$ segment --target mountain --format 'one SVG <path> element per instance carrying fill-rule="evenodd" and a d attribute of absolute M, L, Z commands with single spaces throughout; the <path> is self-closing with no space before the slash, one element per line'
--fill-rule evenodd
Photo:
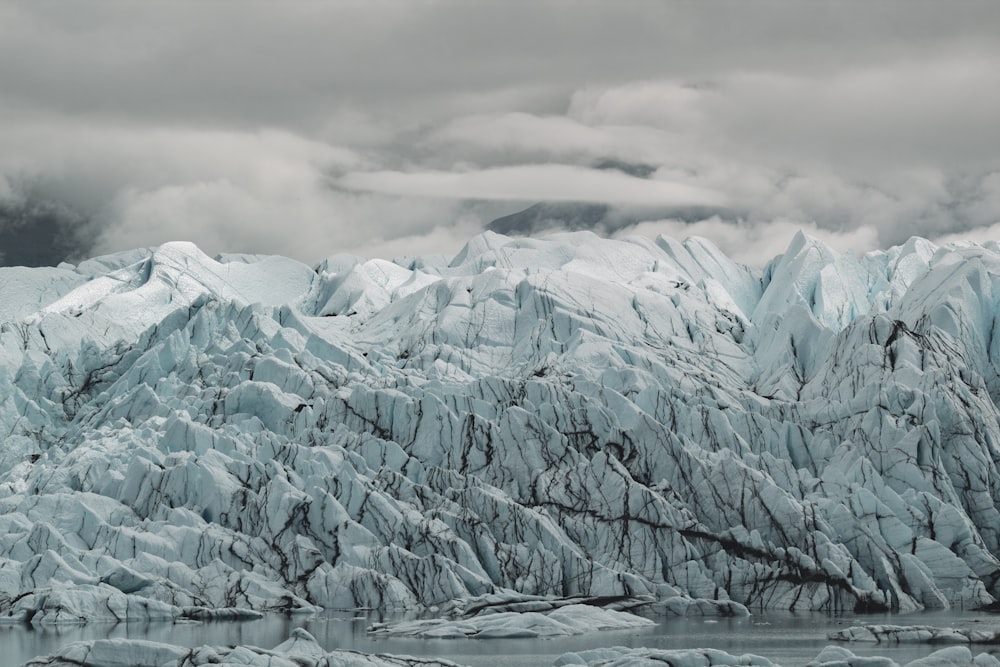
<path fill-rule="evenodd" d="M 559 230 L 572 231 L 603 229 L 612 207 L 607 204 L 600 204 L 580 202 L 541 202 L 522 210 L 493 220 L 486 225 L 487 230 L 501 235 L 518 236 L 530 236 Z"/>
<path fill-rule="evenodd" d="M 619 232 L 645 221 L 678 220 L 693 223 L 720 215 L 731 217 L 733 213 L 717 207 L 697 206 L 683 206 L 657 207 L 630 205 L 618 205 L 584 202 L 540 202 L 521 210 L 492 220 L 486 226 L 487 231 L 509 236 L 535 236 L 564 231 L 591 231 L 605 235 Z"/>
<path fill-rule="evenodd" d="M 80 247 L 89 246 L 84 232 L 89 222 L 89 217 L 57 202 L 42 201 L 29 197 L 24 199 L 0 199 L 0 267 L 13 265 L 30 266 L 54 266 L 75 253 L 79 256 Z M 16 253 L 7 252 L 12 248 L 16 249 Z"/>
<path fill-rule="evenodd" d="M 585 202 L 554 201 L 536 203 L 522 210 L 494 219 L 486 225 L 486 230 L 503 235 L 518 236 L 533 236 L 560 231 L 592 231 L 597 233 L 608 234 L 633 226 L 641 222 L 668 219 L 695 222 L 710 218 L 715 215 L 734 217 L 735 213 L 723 207 L 695 206 L 651 206 Z M 648 179 L 657 169 L 651 165 L 630 163 L 612 159 L 606 159 L 593 164 L 594 169 L 617 171 L 635 178 Z"/>
<path fill-rule="evenodd" d="M 607 240 L 585 232 L 516 240 L 488 232 L 471 240 L 451 262 L 424 261 L 417 268 L 337 254 L 313 268 L 279 256 L 208 256 L 189 243 L 172 243 L 53 268 L 0 268 L 0 618 L 38 624 L 124 619 L 235 617 L 261 612 L 365 607 L 467 609 L 478 600 L 527 601 L 581 596 L 642 598 L 667 613 L 744 613 L 748 609 L 904 610 L 993 604 L 1000 593 L 1000 372 L 1000 245 L 935 245 L 921 239 L 860 257 L 839 254 L 801 234 L 761 271 L 738 265 L 703 239 Z"/>

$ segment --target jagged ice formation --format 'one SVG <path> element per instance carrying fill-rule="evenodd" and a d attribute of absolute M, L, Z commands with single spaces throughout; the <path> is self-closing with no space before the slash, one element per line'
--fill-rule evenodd
<path fill-rule="evenodd" d="M 395 263 L 337 255 L 313 269 L 287 258 L 233 255 L 211 259 L 190 244 L 174 243 L 47 269 L 0 268 L 0 616 L 14 622 L 52 623 L 328 608 L 432 606 L 489 594 L 536 596 L 649 596 L 694 609 L 909 609 L 990 604 L 1000 593 L 1000 431 L 997 316 L 1000 297 L 1000 245 L 935 246 L 921 239 L 855 259 L 801 235 L 761 271 L 735 264 L 704 240 L 605 240 L 584 232 L 529 241 L 487 233 L 474 239 L 450 262 L 427 259 Z"/>

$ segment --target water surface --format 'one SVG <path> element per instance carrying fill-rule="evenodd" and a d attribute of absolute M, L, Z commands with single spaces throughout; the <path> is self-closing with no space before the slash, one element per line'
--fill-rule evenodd
<path fill-rule="evenodd" d="M 0 654 L 3 664 L 19 665 L 36 656 L 50 654 L 71 641 L 117 637 L 151 640 L 185 646 L 214 645 L 249 645 L 270 648 L 285 640 L 293 629 L 300 626 L 314 635 L 323 647 L 446 658 L 471 667 L 511 667 L 546 666 L 563 653 L 607 646 L 674 648 L 718 648 L 734 654 L 751 653 L 761 655 L 788 667 L 805 664 L 832 642 L 825 638 L 828 632 L 851 625 L 883 623 L 1000 630 L 1000 617 L 976 612 L 954 610 L 901 615 L 846 615 L 769 613 L 743 618 L 657 618 L 657 626 L 636 630 L 593 633 L 587 635 L 553 639 L 500 639 L 436 640 L 369 636 L 366 631 L 369 624 L 385 617 L 352 613 L 336 613 L 315 617 L 270 616 L 259 620 L 228 622 L 95 625 L 52 629 L 0 626 Z M 901 664 L 929 654 L 941 646 L 877 644 L 842 644 L 859 655 L 887 655 Z M 999 651 L 1000 647 L 973 646 L 973 653 Z"/>

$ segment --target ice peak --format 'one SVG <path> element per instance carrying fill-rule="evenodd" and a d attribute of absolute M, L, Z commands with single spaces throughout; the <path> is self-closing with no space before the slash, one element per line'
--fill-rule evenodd
<path fill-rule="evenodd" d="M 816 253 L 825 261 L 834 261 L 837 255 L 825 242 L 807 233 L 800 229 L 793 236 L 783 256 L 783 261 L 793 261 L 805 254 L 810 253 Z"/>

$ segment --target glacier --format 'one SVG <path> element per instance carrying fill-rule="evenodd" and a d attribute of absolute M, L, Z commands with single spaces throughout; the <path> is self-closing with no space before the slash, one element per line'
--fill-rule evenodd
<path fill-rule="evenodd" d="M 104 621 L 218 618 L 356 608 L 431 610 L 460 621 L 476 599 L 569 601 L 590 595 L 644 602 L 661 614 L 740 614 L 760 610 L 910 610 L 993 605 L 1000 596 L 1000 331 L 1000 247 L 997 243 L 938 246 L 921 239 L 861 256 L 838 253 L 802 234 L 761 270 L 739 265 L 703 239 L 605 239 L 583 232 L 527 240 L 486 233 L 471 239 L 455 257 L 383 261 L 336 254 L 313 267 L 280 256 L 208 255 L 182 241 L 41 269 L 0 269 L 0 622 L 51 625 Z"/>

